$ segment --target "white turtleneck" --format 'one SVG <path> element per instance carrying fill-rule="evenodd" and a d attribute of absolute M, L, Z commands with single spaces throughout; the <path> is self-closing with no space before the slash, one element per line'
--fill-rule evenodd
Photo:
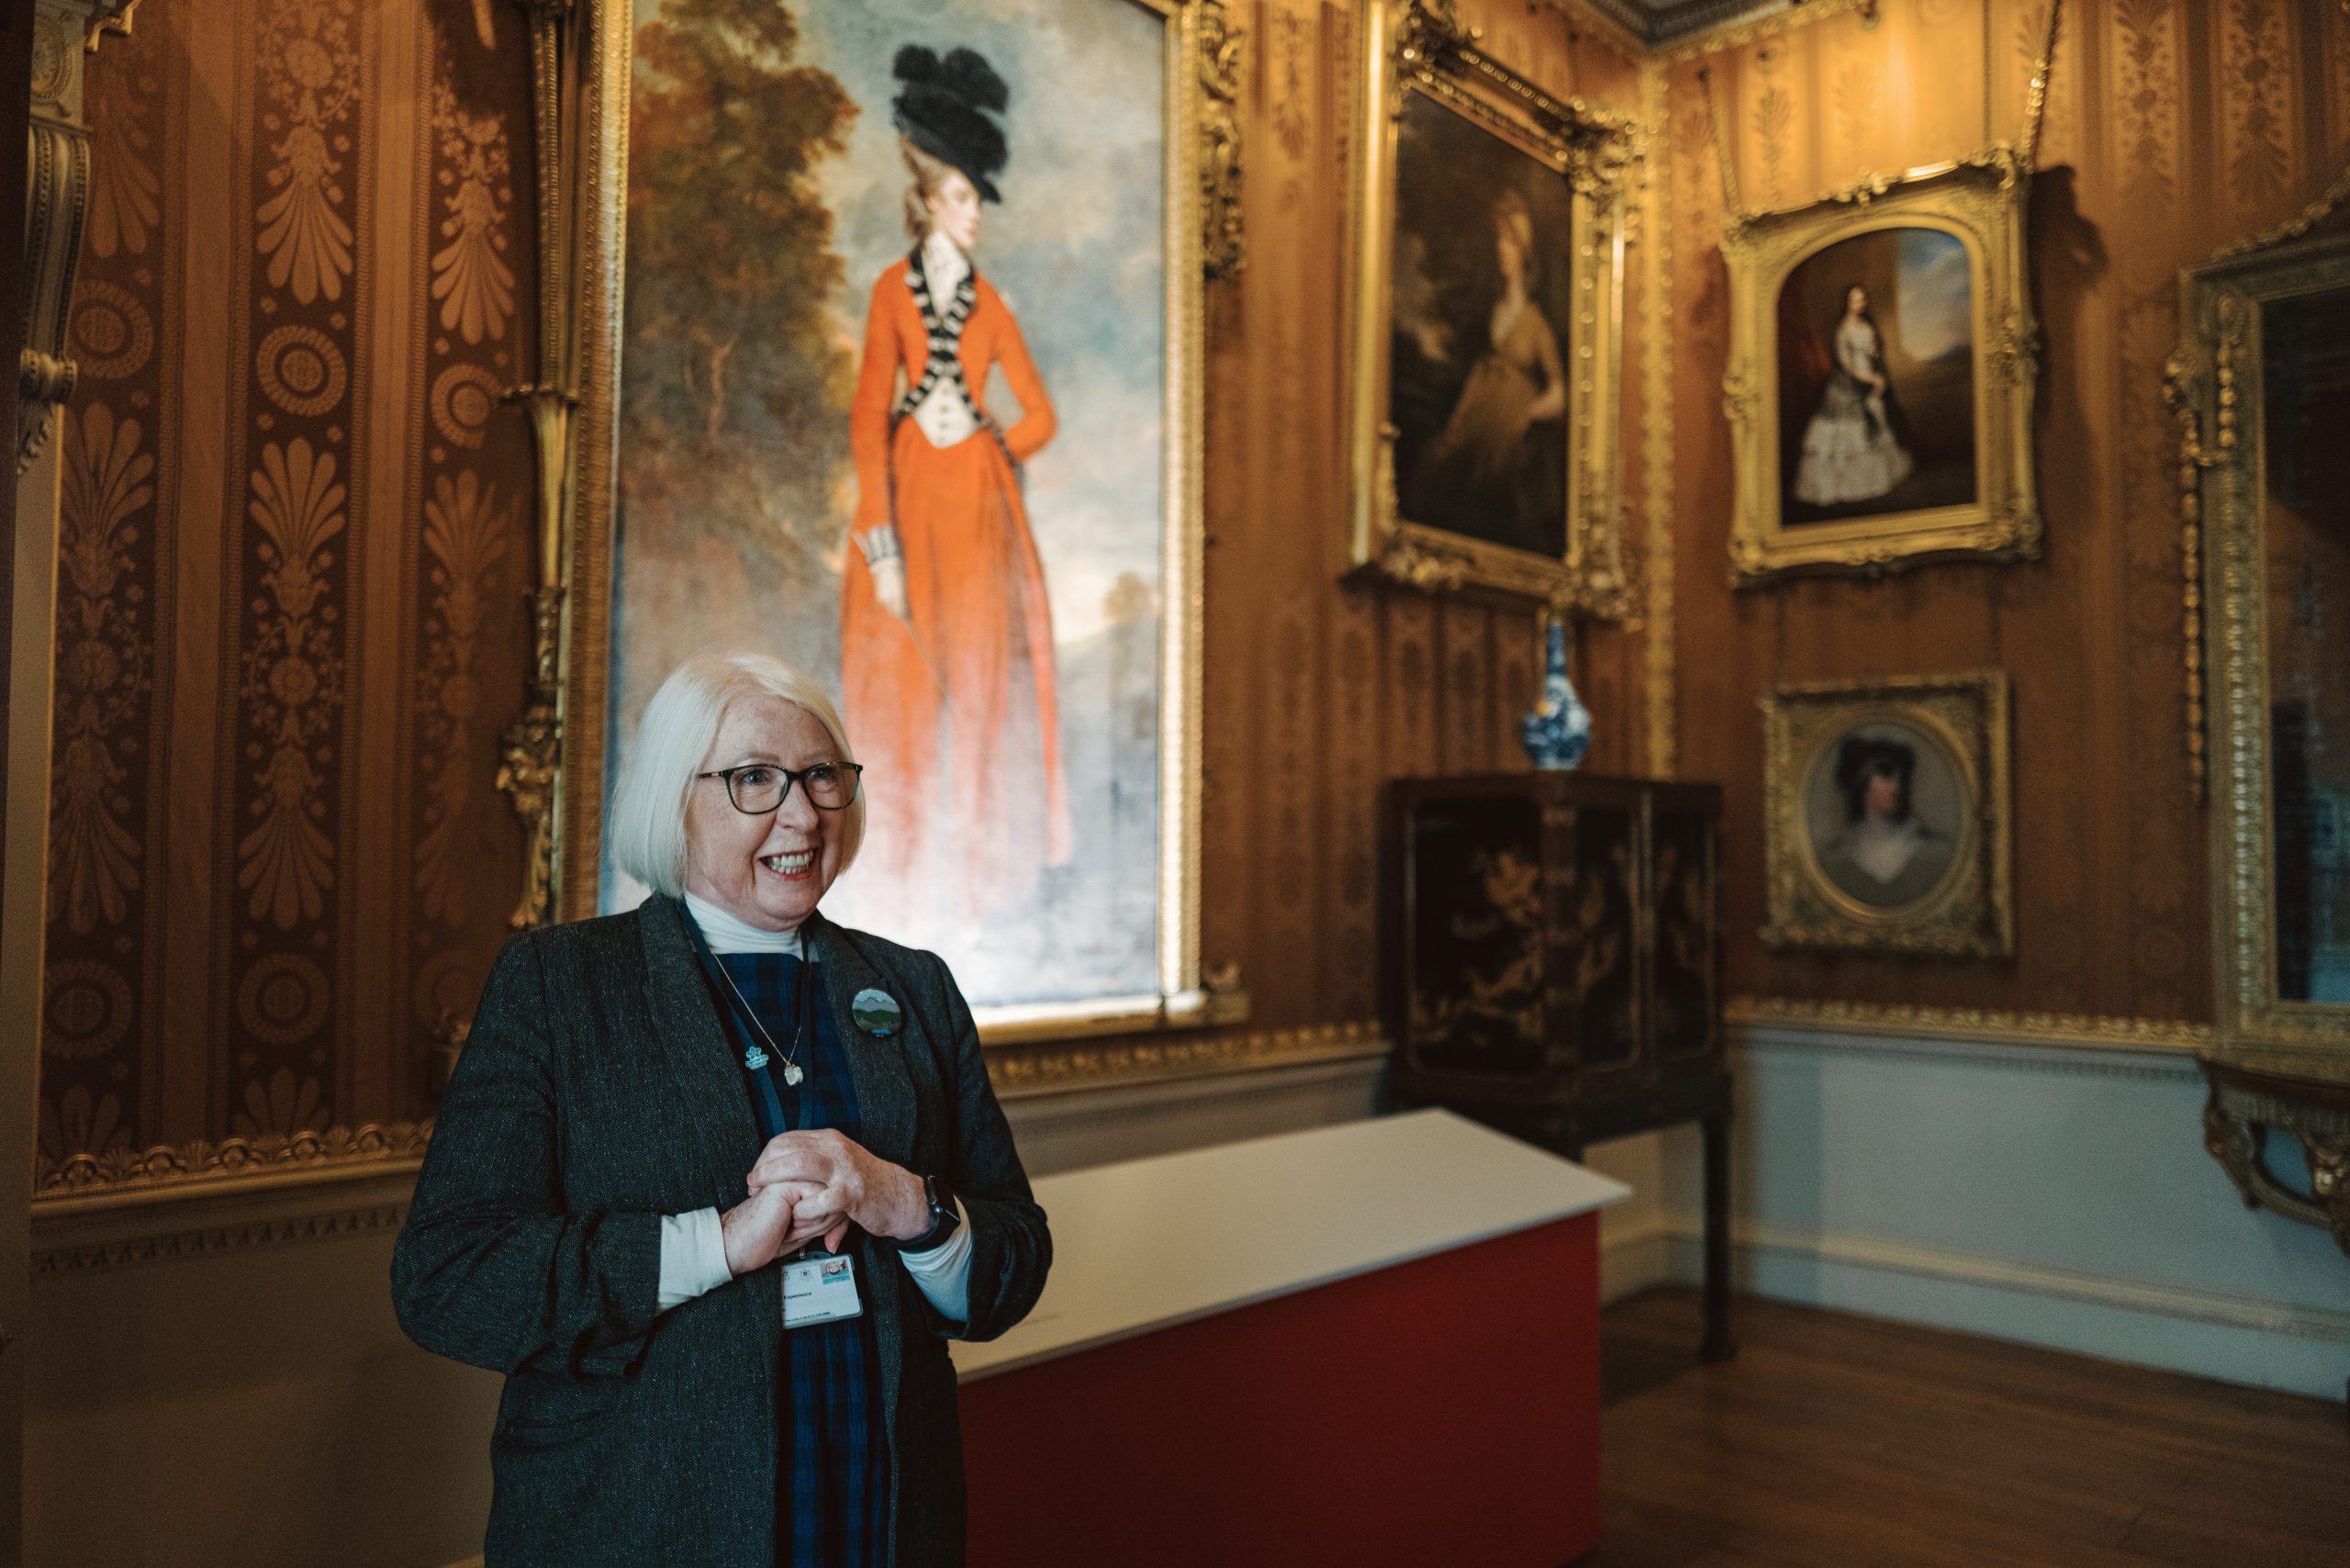
<path fill-rule="evenodd" d="M 662 1218 L 657 1303 L 664 1312 L 730 1282 L 733 1276 L 726 1260 L 721 1215 L 715 1206 Z M 968 1279 L 972 1249 L 969 1223 L 958 1201 L 956 1208 L 959 1222 L 945 1243 L 925 1252 L 897 1254 L 914 1283 L 941 1315 L 957 1323 L 968 1321 Z M 683 901 L 713 954 L 786 953 L 807 958 L 798 928 L 778 932 L 757 927 L 689 891 Z"/>

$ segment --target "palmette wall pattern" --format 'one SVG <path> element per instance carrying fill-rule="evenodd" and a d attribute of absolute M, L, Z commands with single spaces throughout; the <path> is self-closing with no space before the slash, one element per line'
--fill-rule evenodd
<path fill-rule="evenodd" d="M 421 1047 L 444 1014 L 467 1014 L 504 931 L 520 870 L 512 817 L 493 789 L 496 728 L 519 704 L 528 650 L 520 592 L 526 585 L 531 460 L 520 421 L 498 398 L 529 373 L 532 260 L 527 45 L 519 11 L 439 1 L 260 0 L 213 7 L 150 0 L 94 82 L 96 185 L 70 343 L 82 366 L 64 450 L 39 1183 L 135 1176 L 141 1164 L 263 1158 L 421 1114 Z"/>
<path fill-rule="evenodd" d="M 293 1149 L 412 1147 L 437 1019 L 469 1010 L 521 882 L 520 836 L 494 787 L 496 731 L 521 708 L 528 676 L 531 454 L 521 416 L 490 398 L 531 375 L 535 346 L 528 41 L 511 0 L 153 0 L 92 65 L 96 189 L 73 329 L 84 375 L 70 410 L 60 602 L 41 1170 L 92 1179 Z M 2035 0 L 1883 0 L 1873 22 L 1845 0 L 1676 45 L 1656 58 L 1579 11 L 1488 1 L 1460 7 L 1494 55 L 1537 84 L 1656 124 L 1660 159 L 1633 171 L 1621 442 L 1639 625 L 1584 632 L 1574 673 L 1596 720 L 1592 770 L 1722 780 L 1728 989 L 1857 1016 L 2128 1019 L 2165 1036 L 2210 1016 L 2204 823 L 2181 766 L 2177 530 L 2160 368 L 2177 338 L 2176 267 L 2297 210 L 2350 156 L 2350 17 L 2285 0 L 2074 0 L 2066 6 L 2030 225 L 2046 364 L 2040 405 L 2044 561 L 1730 592 L 1720 192 L 1695 73 L 1710 66 L 1747 202 L 1796 201 L 1860 172 L 1953 157 L 2014 126 L 2046 12 Z M 1520 767 L 1514 727 L 1539 677 L 1533 618 L 1449 599 L 1342 588 L 1347 227 L 1363 28 L 1359 6 L 1263 0 L 1227 7 L 1238 27 L 1245 268 L 1208 290 L 1202 964 L 1237 967 L 1253 1005 L 1248 1030 L 1170 1040 L 1154 1053 L 1114 1041 L 1019 1048 L 1008 1081 L 1211 1065 L 1372 1044 L 1376 787 L 1387 777 Z M 1760 688 L 1774 681 L 1903 675 L 2005 666 L 2016 680 L 2017 957 L 2011 964 L 1802 957 L 1762 949 Z"/>

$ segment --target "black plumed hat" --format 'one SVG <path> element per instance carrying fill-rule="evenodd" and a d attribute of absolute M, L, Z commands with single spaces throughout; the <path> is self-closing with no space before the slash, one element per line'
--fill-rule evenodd
<path fill-rule="evenodd" d="M 1008 86 L 983 57 L 968 48 L 953 49 L 943 61 L 929 48 L 907 44 L 895 56 L 894 75 L 903 85 L 893 106 L 894 125 L 915 147 L 960 171 L 987 202 L 1002 201 L 992 178 L 1002 171 L 1008 154 L 1005 138 L 998 120 L 1008 106 Z"/>

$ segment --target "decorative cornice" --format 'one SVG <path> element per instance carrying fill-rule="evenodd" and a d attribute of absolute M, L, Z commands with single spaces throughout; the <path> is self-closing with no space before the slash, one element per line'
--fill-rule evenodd
<path fill-rule="evenodd" d="M 2180 1021 L 2108 1016 L 1767 998 L 1732 997 L 1726 1006 L 1727 1022 L 1748 1027 L 1778 1027 L 1851 1035 L 1970 1041 L 2002 1045 L 2099 1048 L 2191 1053 L 2210 1049 L 2216 1036 L 2212 1026 Z"/>
<path fill-rule="evenodd" d="M 1785 27 L 1808 18 L 1809 12 L 1822 7 L 1822 0 L 1683 0 L 1645 3 L 1641 0 L 1547 0 L 1552 8 L 1578 22 L 1599 24 L 1613 35 L 1610 42 L 1637 53 L 1650 51 L 1680 40 L 1775 22 Z M 1856 5 L 1872 7 L 1879 0 L 1855 0 Z"/>
<path fill-rule="evenodd" d="M 35 1164 L 36 1210 L 51 1214 L 214 1195 L 234 1191 L 411 1171 L 420 1164 L 432 1130 L 430 1120 L 274 1137 L 75 1154 L 60 1164 L 43 1158 Z M 994 1085 L 1008 1099 L 1385 1054 L 1388 1044 L 1374 1024 L 1360 1021 L 1240 1034 L 1208 1034 L 1084 1044 L 1047 1041 L 988 1048 L 986 1055 Z"/>
<path fill-rule="evenodd" d="M 147 1202 L 216 1192 L 230 1185 L 389 1172 L 420 1163 L 430 1139 L 431 1122 L 341 1126 L 280 1137 L 153 1147 L 143 1153 L 122 1148 L 99 1154 L 78 1153 L 59 1164 L 43 1158 L 36 1160 L 34 1198 L 37 1208 Z"/>
<path fill-rule="evenodd" d="M 407 1203 L 378 1204 L 129 1236 L 101 1241 L 34 1248 L 31 1271 L 37 1278 L 207 1256 L 244 1249 L 370 1234 L 397 1229 L 405 1220 Z"/>
<path fill-rule="evenodd" d="M 1881 0 L 1809 0 L 1804 5 L 1785 6 L 1760 17 L 1736 17 L 1676 30 L 1655 40 L 1660 61 L 1669 65 L 1707 54 L 1729 50 L 1799 28 L 1815 24 L 1854 12 L 1874 12 Z"/>
<path fill-rule="evenodd" d="M 1360 1021 L 1249 1033 L 1140 1038 L 1084 1046 L 1056 1043 L 993 1048 L 987 1052 L 990 1077 L 1004 1099 L 1121 1086 L 1140 1081 L 1194 1076 L 1291 1065 L 1294 1063 L 1383 1054 L 1389 1046 L 1375 1023 Z"/>

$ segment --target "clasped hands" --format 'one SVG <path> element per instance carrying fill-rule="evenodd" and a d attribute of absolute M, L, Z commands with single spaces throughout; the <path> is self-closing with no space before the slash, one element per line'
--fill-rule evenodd
<path fill-rule="evenodd" d="M 833 1128 L 781 1134 L 768 1142 L 746 1178 L 750 1196 L 721 1216 L 728 1269 L 738 1277 L 796 1251 L 821 1238 L 828 1250 L 837 1251 L 852 1225 L 878 1237 L 907 1240 L 929 1229 L 929 1207 L 921 1180 L 903 1168 L 878 1158 Z"/>

